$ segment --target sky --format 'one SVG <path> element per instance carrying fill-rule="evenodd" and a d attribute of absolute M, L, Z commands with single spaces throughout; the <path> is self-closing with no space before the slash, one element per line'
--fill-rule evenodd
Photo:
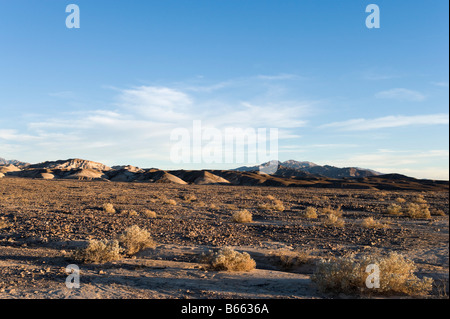
<path fill-rule="evenodd" d="M 251 157 L 255 140 L 235 140 L 244 146 L 244 159 L 238 159 L 237 150 L 225 142 L 229 127 L 254 132 L 264 128 L 268 134 L 257 140 L 257 146 L 277 144 L 277 159 L 281 161 L 292 159 L 342 167 L 365 167 L 384 173 L 398 173 L 420 178 L 449 180 L 449 33 L 448 1 L 326 0 L 159 0 L 109 1 L 63 0 L 0 0 L 0 157 L 34 163 L 50 160 L 81 158 L 113 165 L 129 165 L 167 169 L 234 168 L 263 162 L 262 153 Z M 80 28 L 68 28 L 66 7 L 69 3 L 79 6 Z M 380 28 L 368 28 L 366 7 L 373 3 L 379 7 Z M 234 152 L 235 158 L 227 162 L 224 157 Z M 269 135 L 270 129 L 276 129 L 277 135 Z M 213 152 L 216 160 L 206 157 Z M 173 154 L 182 154 L 183 160 Z"/>

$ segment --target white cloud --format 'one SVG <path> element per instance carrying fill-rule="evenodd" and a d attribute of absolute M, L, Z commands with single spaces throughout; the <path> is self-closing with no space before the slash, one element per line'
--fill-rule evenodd
<path fill-rule="evenodd" d="M 227 128 L 277 128 L 280 140 L 300 137 L 293 131 L 298 127 L 305 125 L 309 111 L 314 103 L 285 100 L 278 96 L 268 99 L 269 86 L 254 84 L 255 88 L 249 93 L 238 85 L 222 83 L 211 84 L 209 89 L 201 90 L 190 89 L 180 84 L 175 87 L 153 86 L 142 86 L 123 89 L 113 88 L 117 94 L 114 102 L 102 109 L 79 112 L 66 112 L 35 115 L 26 125 L 28 135 L 21 138 L 35 139 L 23 142 L 21 154 L 31 154 L 40 160 L 69 157 L 81 157 L 97 161 L 109 160 L 104 163 L 111 165 L 119 162 L 137 165 L 143 161 L 150 163 L 158 161 L 170 164 L 170 150 L 174 143 L 170 141 L 171 132 L 177 128 L 184 128 L 192 132 L 193 121 L 200 120 L 204 128 L 213 127 L 223 131 Z M 19 137 L 17 132 L 3 130 L 0 135 L 10 139 Z M 226 85 L 228 90 L 211 99 L 210 92 Z M 237 91 L 241 98 L 235 98 Z M 23 159 L 35 162 L 28 157 Z"/>
<path fill-rule="evenodd" d="M 15 142 L 29 142 L 38 139 L 37 137 L 32 135 L 19 133 L 17 130 L 11 129 L 0 129 L 0 140 L 3 140 Z"/>
<path fill-rule="evenodd" d="M 272 75 L 258 75 L 257 78 L 263 80 L 276 81 L 285 80 L 298 79 L 302 78 L 300 76 L 293 74 L 288 74 L 282 73 L 284 74 Z"/>
<path fill-rule="evenodd" d="M 448 179 L 449 170 L 448 166 L 449 150 L 439 150 L 417 151 L 410 150 L 400 151 L 382 149 L 369 153 L 350 155 L 337 160 L 330 161 L 329 164 L 337 166 L 351 166 L 369 168 L 382 173 L 399 173 L 418 178 L 443 179 Z M 437 165 L 441 162 L 440 166 Z"/>
<path fill-rule="evenodd" d="M 353 119 L 345 121 L 326 124 L 321 126 L 321 128 L 334 128 L 345 131 L 361 131 L 408 126 L 415 125 L 436 125 L 449 124 L 449 114 L 430 114 L 428 115 L 417 115 L 411 116 L 395 115 L 372 119 Z"/>
<path fill-rule="evenodd" d="M 375 96 L 376 98 L 383 99 L 392 99 L 404 101 L 421 101 L 425 100 L 426 97 L 422 93 L 415 91 L 403 88 L 394 88 L 394 89 L 378 92 Z"/>
<path fill-rule="evenodd" d="M 142 86 L 135 88 L 122 90 L 119 99 L 118 105 L 131 112 L 136 112 L 143 116 L 159 121 L 167 121 L 171 122 L 175 120 L 185 119 L 193 100 L 185 93 L 171 88 L 165 87 Z"/>
<path fill-rule="evenodd" d="M 447 81 L 442 81 L 440 82 L 432 82 L 433 85 L 446 88 L 449 88 L 449 82 Z"/>
<path fill-rule="evenodd" d="M 71 91 L 61 91 L 57 92 L 53 92 L 49 93 L 49 96 L 53 97 L 62 98 L 72 98 L 74 97 L 74 93 Z"/>
<path fill-rule="evenodd" d="M 237 106 L 230 110 L 221 110 L 221 114 L 217 114 L 210 119 L 212 123 L 220 127 L 227 126 L 265 128 L 292 128 L 301 127 L 306 124 L 306 118 L 310 105 L 306 103 L 299 103 L 281 102 L 278 104 L 274 104 L 270 103 L 262 105 L 249 102 L 240 102 Z"/>

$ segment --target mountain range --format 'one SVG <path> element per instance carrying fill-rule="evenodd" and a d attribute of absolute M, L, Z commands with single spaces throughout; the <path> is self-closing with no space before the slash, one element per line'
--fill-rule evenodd
<path fill-rule="evenodd" d="M 7 160 L 3 158 L 0 157 L 0 165 L 13 165 L 19 167 L 21 167 L 29 165 L 29 163 L 27 163 L 15 160 Z"/>
<path fill-rule="evenodd" d="M 365 177 L 381 175 L 383 174 L 373 170 L 354 167 L 347 167 L 343 168 L 327 165 L 322 166 L 308 161 L 301 161 L 289 160 L 284 162 L 276 161 L 267 162 L 257 166 L 247 167 L 240 167 L 234 170 L 239 171 L 264 171 L 264 167 L 271 165 L 277 165 L 277 170 L 271 174 L 273 175 L 287 177 L 308 177 L 317 176 L 333 178 L 360 177 Z"/>
<path fill-rule="evenodd" d="M 101 163 L 80 159 L 74 159 L 51 161 L 35 164 L 29 164 L 18 161 L 7 161 L 2 159 L 0 166 L 0 177 L 16 177 L 41 179 L 94 180 L 117 182 L 161 183 L 185 185 L 189 184 L 204 185 L 274 186 L 285 187 L 310 187 L 333 188 L 368 189 L 422 190 L 448 191 L 448 181 L 441 181 L 421 180 L 398 174 L 382 174 L 371 170 L 351 167 L 347 168 L 340 168 L 332 166 L 322 166 L 309 162 L 300 162 L 292 160 L 284 162 L 273 161 L 252 167 L 242 167 L 232 170 L 163 170 L 155 168 L 145 169 L 129 165 L 109 167 Z M 276 169 L 272 174 L 266 174 L 263 170 L 269 166 Z"/>

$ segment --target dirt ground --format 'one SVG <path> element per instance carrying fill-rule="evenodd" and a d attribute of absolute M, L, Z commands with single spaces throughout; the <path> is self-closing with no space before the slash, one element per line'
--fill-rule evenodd
<path fill-rule="evenodd" d="M 8 177 L 0 180 L 0 298 L 109 298 L 209 298 L 347 298 L 352 296 L 320 292 L 310 278 L 315 265 L 302 265 L 287 269 L 276 256 L 279 252 L 307 252 L 317 260 L 352 253 L 360 255 L 398 251 L 415 262 L 418 267 L 417 276 L 434 278 L 433 291 L 427 298 L 448 298 L 449 256 L 449 192 L 428 192 L 301 188 L 254 187 L 221 185 L 185 185 L 64 180 L 40 180 Z M 80 269 L 80 288 L 68 289 L 65 284 L 67 276 L 65 266 L 75 263 L 71 252 L 85 246 L 90 239 L 113 239 L 132 224 L 147 229 L 157 243 L 157 247 L 144 250 L 132 257 L 102 264 L 77 264 Z M 256 269 L 249 272 L 210 271 L 200 261 L 200 254 L 223 247 L 232 247 L 241 252 L 248 252 L 256 262 Z M 386 214 L 387 208 L 401 197 L 407 204 L 421 195 L 433 212 L 441 209 L 441 214 L 433 214 L 431 219 L 418 219 Z M 326 226 L 320 210 L 329 206 L 333 208 L 341 207 L 345 223 L 343 227 Z M 234 212 L 245 209 L 253 214 L 253 222 L 243 224 L 234 222 L 230 217 Z M 372 217 L 387 226 L 382 228 L 366 228 L 360 223 L 366 217 Z M 320 216 L 316 219 L 307 219 L 304 214 L 306 207 L 317 207 Z M 279 200 L 285 208 L 278 210 L 261 206 Z M 107 212 L 102 209 L 104 203 L 113 203 L 116 213 Z M 153 211 L 157 216 L 151 216 L 147 210 Z"/>

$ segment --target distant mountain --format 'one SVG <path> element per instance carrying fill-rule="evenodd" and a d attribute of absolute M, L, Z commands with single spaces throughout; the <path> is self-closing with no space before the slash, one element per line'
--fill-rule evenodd
<path fill-rule="evenodd" d="M 287 167 L 287 168 L 298 169 L 308 169 L 319 166 L 319 165 L 316 164 L 308 161 L 301 161 L 289 160 L 282 163 L 280 162 L 281 165 Z"/>
<path fill-rule="evenodd" d="M 25 166 L 29 165 L 29 163 L 23 162 L 16 160 L 7 160 L 3 158 L 0 157 L 0 165 L 10 165 L 19 166 L 17 167 Z"/>
<path fill-rule="evenodd" d="M 375 176 L 381 175 L 382 174 L 373 170 L 354 167 L 350 167 L 340 168 L 328 165 L 321 166 L 312 162 L 289 160 L 284 162 L 272 161 L 272 163 L 278 163 L 278 169 L 271 174 L 272 175 L 287 177 L 312 177 L 345 178 L 357 178 Z M 242 167 L 235 169 L 235 171 L 248 172 L 258 171 L 268 163 L 265 163 L 257 166 L 247 167 Z"/>
<path fill-rule="evenodd" d="M 106 171 L 111 170 L 111 168 L 103 164 L 87 160 L 79 159 L 69 159 L 67 160 L 49 161 L 41 163 L 30 165 L 27 167 L 30 169 L 64 169 L 68 170 L 79 169 L 92 169 L 100 171 Z"/>
<path fill-rule="evenodd" d="M 175 184 L 186 185 L 190 184 L 199 185 L 224 185 L 290 187 L 342 188 L 353 189 L 379 189 L 402 190 L 418 190 L 448 191 L 449 181 L 418 180 L 413 178 L 397 174 L 390 174 L 382 175 L 371 170 L 356 168 L 339 168 L 331 166 L 322 166 L 309 162 L 299 162 L 291 160 L 285 162 L 273 161 L 252 167 L 246 167 L 235 170 L 180 170 L 166 171 L 154 168 L 148 169 L 143 169 L 129 165 L 109 167 L 103 164 L 91 161 L 79 159 L 71 159 L 67 160 L 51 161 L 32 165 L 18 166 L 10 164 L 0 166 L 0 178 L 19 178 L 70 180 L 95 180 L 107 182 L 126 182 Z M 2 164 L 10 162 L 2 159 Z M 326 178 L 325 174 L 332 176 Z"/>

